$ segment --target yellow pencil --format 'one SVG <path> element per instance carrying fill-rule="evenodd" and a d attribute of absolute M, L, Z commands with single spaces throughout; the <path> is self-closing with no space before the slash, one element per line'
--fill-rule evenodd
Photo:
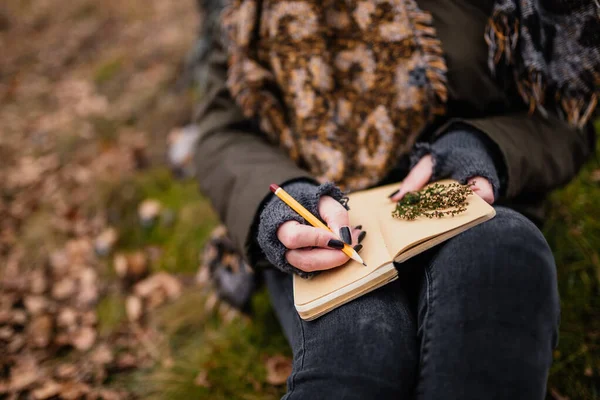
<path fill-rule="evenodd" d="M 271 184 L 270 189 L 274 194 L 291 208 L 301 216 L 313 226 L 327 230 L 335 234 L 331 229 L 299 203 L 295 199 L 276 184 Z M 347 256 L 360 263 L 367 266 L 357 252 L 352 247 L 347 244 L 345 244 L 343 249 L 341 249 Z"/>

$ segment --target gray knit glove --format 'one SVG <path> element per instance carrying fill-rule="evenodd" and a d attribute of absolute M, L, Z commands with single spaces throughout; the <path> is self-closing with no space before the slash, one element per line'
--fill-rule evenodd
<path fill-rule="evenodd" d="M 498 199 L 501 187 L 499 176 L 489 148 L 480 133 L 465 127 L 445 134 L 433 143 L 417 143 L 410 157 L 410 167 L 413 168 L 424 155 L 431 154 L 433 159 L 433 173 L 430 181 L 436 181 L 440 179 L 449 177 L 456 180 L 462 184 L 466 184 L 469 178 L 480 176 L 486 178 L 493 187 L 494 198 Z"/>
<path fill-rule="evenodd" d="M 316 274 L 315 272 L 308 273 L 300 270 L 287 262 L 285 254 L 288 249 L 280 242 L 277 236 L 277 230 L 284 223 L 290 220 L 306 223 L 304 219 L 273 194 L 271 199 L 267 202 L 261 213 L 258 228 L 257 241 L 262 251 L 269 262 L 284 272 L 297 274 L 304 278 L 309 278 Z M 332 183 L 318 185 L 306 182 L 294 182 L 282 186 L 287 192 L 315 216 L 320 217 L 318 210 L 319 199 L 323 196 L 329 196 L 340 202 L 347 209 L 347 198 L 341 190 Z"/>

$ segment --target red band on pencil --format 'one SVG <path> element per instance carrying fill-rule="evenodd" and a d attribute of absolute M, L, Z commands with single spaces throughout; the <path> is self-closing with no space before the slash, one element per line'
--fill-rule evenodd
<path fill-rule="evenodd" d="M 269 187 L 270 191 L 274 193 L 279 189 L 279 186 L 275 184 L 271 184 Z"/>

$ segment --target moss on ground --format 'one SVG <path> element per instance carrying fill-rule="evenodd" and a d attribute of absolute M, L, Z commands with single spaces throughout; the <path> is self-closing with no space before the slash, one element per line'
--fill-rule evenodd
<path fill-rule="evenodd" d="M 109 185 L 103 190 L 102 201 L 107 205 L 109 222 L 116 227 L 119 233 L 118 249 L 127 251 L 154 246 L 160 248 L 160 257 L 152 263 L 154 269 L 178 273 L 195 273 L 198 267 L 199 252 L 217 222 L 216 218 L 209 204 L 198 192 L 197 184 L 192 181 L 177 182 L 172 179 L 168 170 L 161 168 L 157 168 L 141 174 L 129 180 L 120 181 L 115 185 Z M 162 211 L 154 224 L 145 227 L 140 223 L 138 215 L 138 206 L 145 199 L 155 199 L 161 203 Z"/>
<path fill-rule="evenodd" d="M 267 295 L 263 290 L 254 300 L 256 315 L 250 320 L 246 318 L 238 318 L 226 325 L 213 313 L 197 306 L 205 301 L 202 295 L 187 293 L 181 301 L 185 307 L 176 304 L 166 307 L 158 317 L 158 321 L 169 334 L 167 339 L 169 356 L 173 359 L 172 365 L 162 366 L 135 376 L 132 382 L 139 382 L 135 386 L 140 397 L 147 399 L 239 399 L 279 399 L 284 392 L 284 386 L 273 386 L 266 383 L 265 359 L 276 354 L 289 354 L 289 350 L 268 303 Z M 198 375 L 205 375 L 202 383 L 197 382 Z M 185 314 L 184 318 L 170 317 Z"/>
<path fill-rule="evenodd" d="M 558 269 L 559 289 L 561 296 L 561 324 L 559 345 L 554 355 L 554 361 L 551 371 L 550 386 L 571 399 L 591 400 L 600 398 L 600 175 L 600 165 L 595 159 L 579 174 L 578 178 L 565 188 L 553 194 L 548 204 L 549 217 L 544 229 L 545 236 L 554 252 Z M 600 140 L 597 147 L 600 153 Z"/>

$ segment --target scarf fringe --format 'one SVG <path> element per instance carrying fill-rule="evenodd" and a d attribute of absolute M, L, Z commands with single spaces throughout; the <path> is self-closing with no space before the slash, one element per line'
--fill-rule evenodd
<path fill-rule="evenodd" d="M 519 42 L 519 20 L 507 14 L 495 12 L 489 20 L 485 35 L 485 39 L 489 47 L 488 60 L 489 68 L 493 74 L 497 74 L 497 67 L 502 64 L 512 69 L 516 86 L 520 95 L 528 106 L 531 114 L 537 111 L 546 117 L 548 113 L 546 106 L 551 104 L 559 117 L 565 120 L 571 125 L 580 129 L 584 127 L 594 115 L 598 101 L 599 94 L 594 92 L 584 93 L 574 90 L 566 85 L 558 88 L 550 84 L 547 76 L 541 71 L 530 68 L 524 68 L 518 48 Z"/>
<path fill-rule="evenodd" d="M 448 95 L 446 74 L 447 70 L 446 62 L 443 55 L 442 43 L 437 37 L 436 31 L 433 25 L 433 18 L 430 14 L 415 7 L 416 4 L 412 2 L 407 2 L 406 7 L 410 17 L 414 22 L 415 26 L 413 30 L 416 43 L 422 50 L 424 59 L 426 63 L 426 75 L 433 90 L 431 101 L 432 107 L 432 112 L 437 115 L 445 114 Z"/>

